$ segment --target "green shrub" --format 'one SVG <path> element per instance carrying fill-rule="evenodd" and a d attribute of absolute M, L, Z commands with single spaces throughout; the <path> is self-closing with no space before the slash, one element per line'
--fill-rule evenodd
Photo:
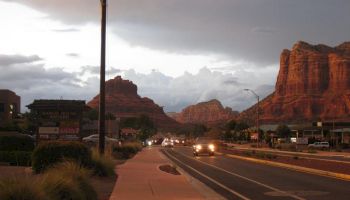
<path fill-rule="evenodd" d="M 91 163 L 91 152 L 89 148 L 83 144 L 78 142 L 60 142 L 54 141 L 56 142 L 46 142 L 39 145 L 34 151 L 32 157 L 32 167 L 35 173 L 39 173 L 45 170 L 49 167 L 57 163 L 62 161 L 63 159 L 72 160 L 82 164 L 84 166 L 89 166 Z"/>
<path fill-rule="evenodd" d="M 90 167 L 93 171 L 93 174 L 99 176 L 111 176 L 115 175 L 115 170 L 114 172 L 115 166 L 115 164 L 112 157 L 111 156 L 111 152 L 105 152 L 105 154 L 104 155 L 100 155 L 97 150 L 98 149 L 94 149 L 92 155 L 92 159 Z"/>
<path fill-rule="evenodd" d="M 97 200 L 97 194 L 96 192 L 90 183 L 88 179 L 89 176 L 91 176 L 91 171 L 83 167 L 79 164 L 73 161 L 66 161 L 56 165 L 49 169 L 48 170 L 45 174 L 51 176 L 53 176 L 49 174 L 53 174 L 58 175 L 65 178 L 66 179 L 72 179 L 78 187 L 81 193 L 82 198 L 86 200 Z"/>
<path fill-rule="evenodd" d="M 9 135 L 0 135 L 0 151 L 33 151 L 34 147 L 34 140 L 30 137 L 26 135 L 17 134 L 11 135 L 7 134 Z"/>
<path fill-rule="evenodd" d="M 30 166 L 31 164 L 31 158 L 32 152 L 30 151 L 0 151 L 0 162 L 3 162 L 11 164 L 9 165 L 22 166 Z"/>
<path fill-rule="evenodd" d="M 0 199 L 3 200 L 48 200 L 47 196 L 45 194 L 40 187 L 40 184 L 38 184 L 38 181 L 32 178 L 27 177 L 23 177 L 19 178 L 17 177 L 13 177 L 8 179 L 0 180 Z"/>

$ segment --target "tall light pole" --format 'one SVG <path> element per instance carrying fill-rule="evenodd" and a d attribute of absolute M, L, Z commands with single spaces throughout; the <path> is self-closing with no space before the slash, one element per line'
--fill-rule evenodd
<path fill-rule="evenodd" d="M 106 20 L 107 4 L 107 0 L 100 0 L 102 13 L 101 20 L 101 47 L 100 78 L 100 89 L 99 110 L 99 152 L 100 154 L 104 154 L 105 146 L 105 60 L 106 54 L 105 56 L 106 46 Z"/>
<path fill-rule="evenodd" d="M 253 90 L 249 89 L 244 89 L 244 91 L 248 91 L 252 93 L 257 99 L 257 118 L 256 122 L 257 130 L 257 148 L 259 145 L 259 129 L 260 131 L 259 126 L 259 103 L 260 99 L 259 97 Z"/>

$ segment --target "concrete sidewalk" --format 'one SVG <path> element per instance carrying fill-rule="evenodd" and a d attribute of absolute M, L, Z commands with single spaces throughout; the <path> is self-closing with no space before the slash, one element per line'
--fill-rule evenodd
<path fill-rule="evenodd" d="M 163 155 L 162 157 L 158 147 L 148 147 L 144 149 L 134 157 L 126 162 L 125 164 L 118 166 L 116 170 L 118 175 L 118 179 L 111 196 L 110 200 L 117 200 L 125 199 L 129 200 L 136 199 L 141 199 L 145 200 L 150 199 L 182 199 L 186 200 L 205 199 L 198 191 L 194 189 L 192 185 L 189 183 L 184 175 L 173 175 L 159 170 L 158 166 L 171 163 Z"/>

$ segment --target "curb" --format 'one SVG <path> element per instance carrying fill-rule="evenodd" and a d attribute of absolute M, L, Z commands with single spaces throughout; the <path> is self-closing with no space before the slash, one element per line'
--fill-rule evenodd
<path fill-rule="evenodd" d="M 304 172 L 317 175 L 329 177 L 343 180 L 348 181 L 350 181 L 350 175 L 346 174 L 332 172 L 321 170 L 304 167 L 293 165 L 282 163 L 264 160 L 252 158 L 248 158 L 246 157 L 229 154 L 224 154 L 227 156 L 233 158 L 249 161 L 262 164 L 289 169 L 297 171 Z"/>

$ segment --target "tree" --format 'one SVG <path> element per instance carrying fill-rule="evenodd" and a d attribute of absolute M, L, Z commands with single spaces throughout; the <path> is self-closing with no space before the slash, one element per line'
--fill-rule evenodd
<path fill-rule="evenodd" d="M 225 124 L 225 129 L 229 131 L 231 130 L 235 130 L 235 128 L 237 124 L 238 123 L 234 120 L 231 120 Z"/>
<path fill-rule="evenodd" d="M 291 130 L 290 129 L 287 125 L 283 124 L 280 124 L 276 129 L 276 133 L 279 137 L 284 138 L 290 138 L 291 134 Z"/>
<path fill-rule="evenodd" d="M 239 131 L 238 132 L 245 130 L 249 128 L 249 125 L 247 123 L 243 122 L 238 122 L 235 127 L 235 131 Z"/>

